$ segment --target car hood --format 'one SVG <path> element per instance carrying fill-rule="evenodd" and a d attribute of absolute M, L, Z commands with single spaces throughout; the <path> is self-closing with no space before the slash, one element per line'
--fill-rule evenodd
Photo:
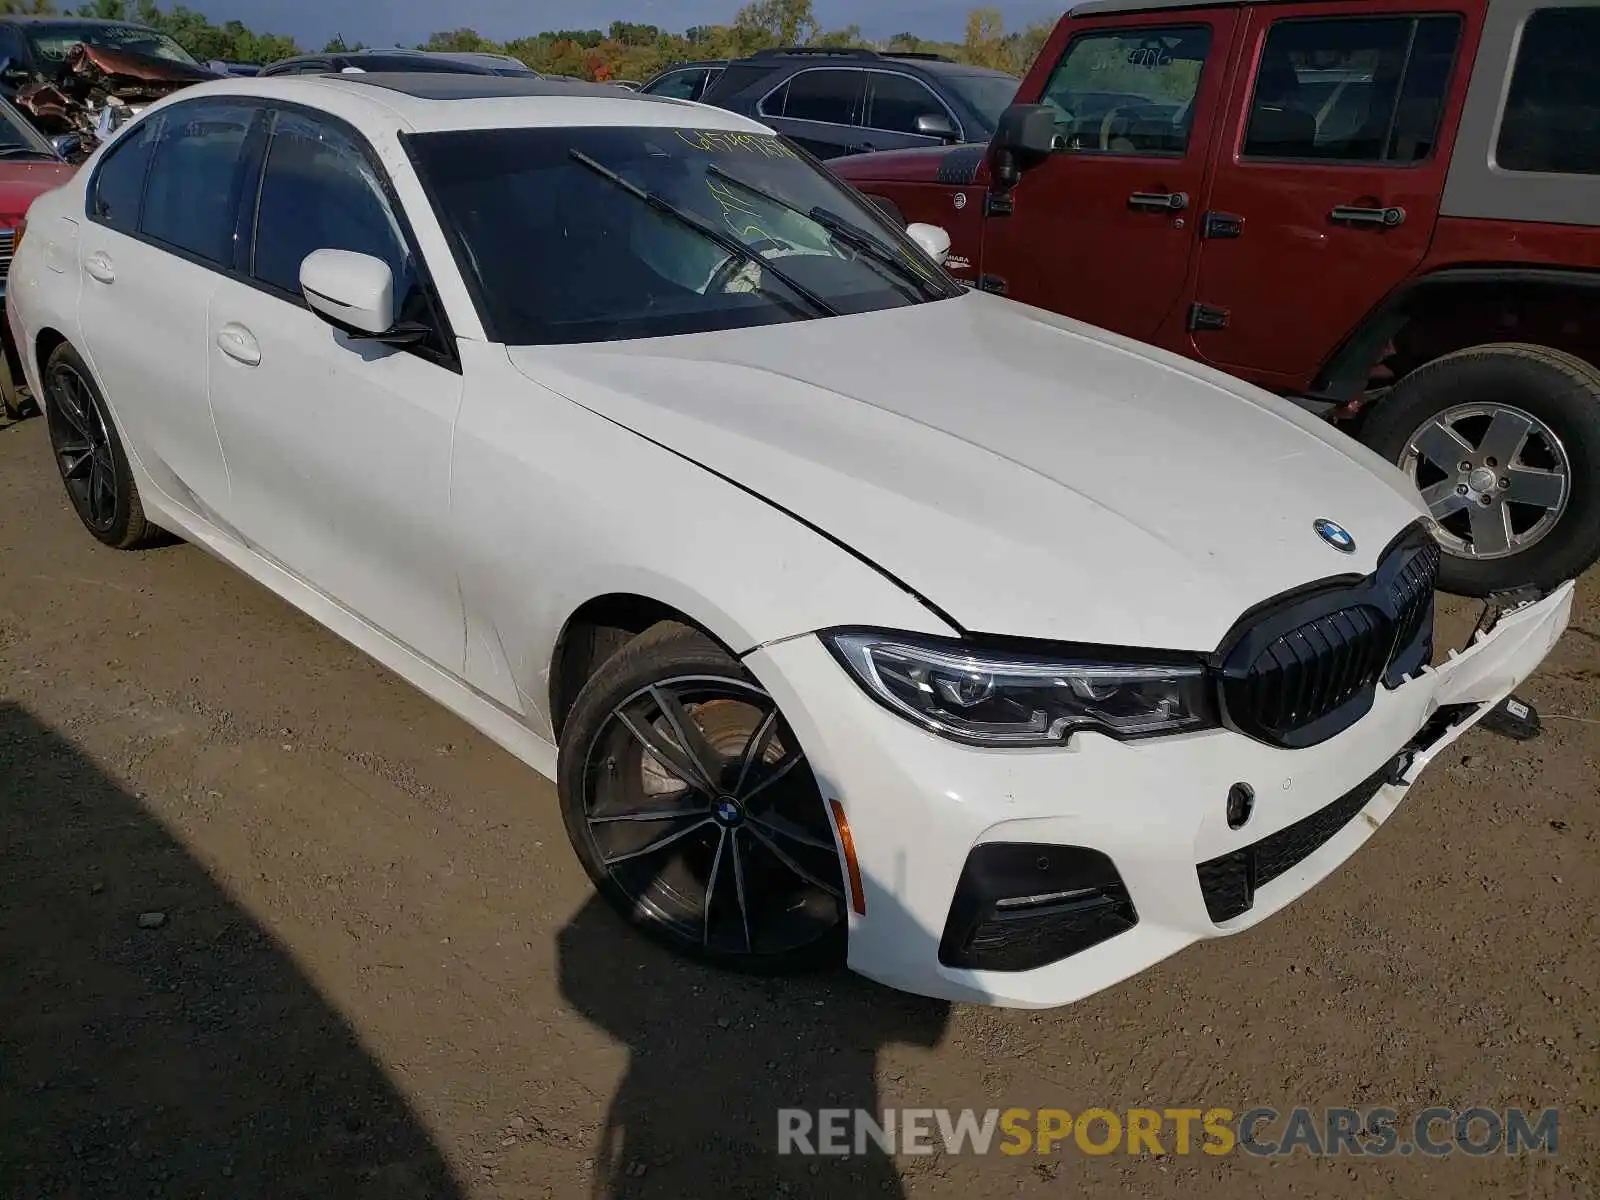
<path fill-rule="evenodd" d="M 40 159 L 0 161 L 0 218 L 25 215 L 31 204 L 39 195 L 64 185 L 72 178 L 76 168 L 71 164 Z"/>
<path fill-rule="evenodd" d="M 781 506 L 878 565 L 968 631 L 1100 644 L 1210 650 L 1246 609 L 1289 588 L 1341 574 L 1370 572 L 1385 545 L 1426 511 L 1406 478 L 1378 457 L 1293 405 L 1205 367 L 1049 313 L 977 292 L 959 298 L 859 315 L 707 334 L 508 351 L 515 366 L 530 379 Z M 1312 529 L 1317 518 L 1336 520 L 1355 537 L 1354 553 L 1336 551 Z M 728 546 L 758 570 L 763 546 Z M 718 518 L 697 512 L 708 531 Z"/>

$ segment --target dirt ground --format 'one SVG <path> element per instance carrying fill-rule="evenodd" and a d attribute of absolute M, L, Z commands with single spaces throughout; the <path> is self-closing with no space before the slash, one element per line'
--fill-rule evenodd
<path fill-rule="evenodd" d="M 77 526 L 51 467 L 42 420 L 0 428 L 0 1191 L 5 1196 L 429 1197 L 996 1196 L 1594 1196 L 1600 1185 L 1600 922 L 1600 587 L 1589 577 L 1570 633 L 1524 691 L 1547 719 L 1543 740 L 1521 744 L 1474 731 L 1438 764 L 1376 837 L 1333 879 L 1252 932 L 1192 948 L 1136 979 L 1067 1009 L 1035 1014 L 943 1005 L 898 995 L 849 976 L 758 982 L 680 965 L 623 930 L 597 903 L 566 844 L 550 786 L 421 695 L 249 581 L 185 544 L 130 555 L 99 547 Z M 861 1157 L 812 1161 L 776 1155 L 778 1107 L 1295 1106 L 1560 1106 L 1560 1152 L 1552 1156 L 1374 1160 L 1136 1155 Z"/>

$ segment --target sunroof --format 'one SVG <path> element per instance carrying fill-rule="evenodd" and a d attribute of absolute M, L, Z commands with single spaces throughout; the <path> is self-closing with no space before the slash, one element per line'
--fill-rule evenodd
<path fill-rule="evenodd" d="M 615 86 L 518 75 L 506 76 L 443 72 L 396 72 L 341 73 L 328 78 L 384 88 L 427 100 L 458 100 L 513 97 L 582 96 L 658 101 L 658 97 L 648 96 Z"/>

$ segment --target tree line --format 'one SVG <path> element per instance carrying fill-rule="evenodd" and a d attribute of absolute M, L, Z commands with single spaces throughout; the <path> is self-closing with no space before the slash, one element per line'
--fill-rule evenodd
<path fill-rule="evenodd" d="M 701 25 L 676 33 L 651 24 L 615 21 L 606 29 L 545 31 L 496 43 L 467 27 L 436 32 L 416 48 L 429 50 L 494 52 L 514 56 L 536 71 L 598 81 L 643 80 L 678 62 L 737 57 L 779 45 L 864 46 L 892 52 L 939 53 L 966 63 L 1023 74 L 1050 34 L 1049 22 L 1007 33 L 999 9 L 981 6 L 969 14 L 963 41 L 937 42 L 906 31 L 877 44 L 864 38 L 858 25 L 829 30 L 817 23 L 812 0 L 752 0 L 726 25 Z M 323 47 L 301 47 L 288 35 L 258 32 L 236 19 L 217 24 L 180 4 L 163 8 L 154 0 L 93 0 L 76 7 L 57 8 L 55 0 L 0 0 L 0 13 L 64 14 L 137 21 L 167 33 L 198 59 L 263 64 L 310 51 L 335 52 L 367 48 L 338 36 Z"/>

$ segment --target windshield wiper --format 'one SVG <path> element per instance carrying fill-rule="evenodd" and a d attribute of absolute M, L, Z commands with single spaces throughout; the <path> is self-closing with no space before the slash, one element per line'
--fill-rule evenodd
<path fill-rule="evenodd" d="M 693 214 L 677 207 L 656 193 L 641 188 L 576 148 L 568 151 L 571 158 L 659 212 L 696 231 L 729 253 L 769 273 L 819 314 L 825 316 L 838 316 L 838 310 L 775 266 L 758 252 Z"/>
<path fill-rule="evenodd" d="M 813 222 L 872 261 L 894 272 L 902 282 L 909 283 L 925 298 L 948 298 L 957 294 L 897 256 L 870 233 L 818 205 L 806 210 L 711 163 L 706 167 L 707 172 L 765 201 Z"/>
<path fill-rule="evenodd" d="M 9 146 L 0 146 L 0 158 L 10 158 L 22 156 L 52 160 L 56 159 L 56 154 L 33 147 L 21 145 L 13 145 Z"/>

